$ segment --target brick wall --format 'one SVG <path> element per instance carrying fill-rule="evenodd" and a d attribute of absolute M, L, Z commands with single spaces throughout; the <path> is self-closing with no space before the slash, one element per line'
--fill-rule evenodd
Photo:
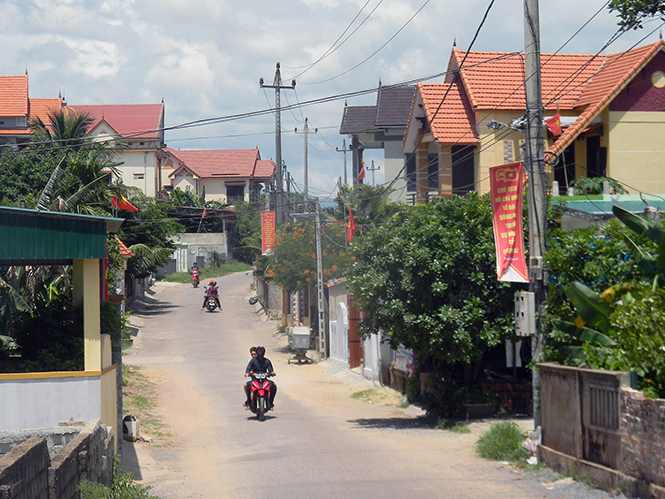
<path fill-rule="evenodd" d="M 7 455 L 0 460 L 0 499 L 11 499 L 15 498 L 28 499 L 48 499 L 48 472 L 49 458 L 46 441 L 43 437 L 33 437 L 13 448 Z"/>
<path fill-rule="evenodd" d="M 517 412 L 527 414 L 532 414 L 532 384 L 528 380 L 520 379 L 510 379 L 506 380 L 495 380 L 487 382 L 488 387 L 497 399 L 498 409 L 499 413 L 512 413 Z"/>
<path fill-rule="evenodd" d="M 665 399 L 645 399 L 642 392 L 623 389 L 621 400 L 622 415 L 621 471 L 630 476 L 661 486 L 665 486 Z"/>
<path fill-rule="evenodd" d="M 46 441 L 48 452 L 51 459 L 61 451 L 63 447 L 77 436 L 85 425 L 84 421 L 80 421 L 79 424 L 72 424 L 68 422 L 67 426 L 62 426 L 51 428 L 43 428 L 19 430 L 12 430 L 0 431 L 0 458 L 7 454 L 16 446 L 34 437 L 43 437 Z"/>
<path fill-rule="evenodd" d="M 0 499 L 79 499 L 77 488 L 82 479 L 110 485 L 112 473 L 114 450 L 114 438 L 111 428 L 102 425 L 98 419 L 93 419 L 84 427 L 78 427 L 78 434 L 72 439 L 51 459 L 49 455 L 46 438 L 42 436 L 35 436 L 13 448 L 10 452 L 0 459 Z"/>

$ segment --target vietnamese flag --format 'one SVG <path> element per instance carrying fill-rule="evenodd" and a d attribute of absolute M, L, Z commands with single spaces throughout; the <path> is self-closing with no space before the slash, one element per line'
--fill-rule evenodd
<path fill-rule="evenodd" d="M 126 199 L 123 194 L 118 194 L 119 198 L 115 196 L 112 196 L 111 201 L 113 207 L 129 211 L 138 212 L 139 210 Z"/>
<path fill-rule="evenodd" d="M 364 163 L 364 160 L 362 160 L 362 167 L 360 171 L 356 180 L 356 182 L 360 182 L 361 181 L 365 178 L 366 174 Z"/>
<path fill-rule="evenodd" d="M 347 230 L 347 240 L 352 243 L 353 237 L 353 233 L 355 232 L 356 228 L 354 219 L 351 207 L 349 210 L 349 222 Z"/>
<path fill-rule="evenodd" d="M 556 137 L 560 136 L 562 133 L 561 121 L 559 111 L 551 118 L 545 120 L 548 128 L 552 134 Z"/>

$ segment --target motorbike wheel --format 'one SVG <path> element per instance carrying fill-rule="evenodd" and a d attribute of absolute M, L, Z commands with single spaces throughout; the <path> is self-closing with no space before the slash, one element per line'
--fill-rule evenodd
<path fill-rule="evenodd" d="M 267 402 L 265 398 L 261 397 L 257 400 L 257 417 L 259 421 L 264 421 L 265 419 L 265 415 L 267 404 Z"/>

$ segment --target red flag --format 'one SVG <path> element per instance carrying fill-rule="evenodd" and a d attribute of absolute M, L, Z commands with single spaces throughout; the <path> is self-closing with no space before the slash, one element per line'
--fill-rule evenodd
<path fill-rule="evenodd" d="M 551 119 L 546 119 L 545 121 L 551 133 L 556 137 L 560 136 L 562 134 L 562 130 L 560 116 L 558 111 Z"/>
<path fill-rule="evenodd" d="M 112 196 L 111 201 L 113 207 L 129 211 L 137 212 L 140 210 L 134 206 L 121 194 L 119 194 L 119 200 L 116 196 Z"/>
<path fill-rule="evenodd" d="M 203 218 L 206 216 L 207 212 L 207 208 L 204 208 L 202 215 L 202 219 Z"/>
<path fill-rule="evenodd" d="M 356 228 L 354 219 L 351 207 L 349 210 L 349 222 L 347 232 L 347 240 L 352 243 L 353 237 L 353 233 L 355 232 Z"/>
<path fill-rule="evenodd" d="M 364 160 L 362 160 L 362 166 L 361 171 L 360 171 L 356 180 L 356 182 L 359 182 L 365 178 L 366 174 L 364 163 Z"/>

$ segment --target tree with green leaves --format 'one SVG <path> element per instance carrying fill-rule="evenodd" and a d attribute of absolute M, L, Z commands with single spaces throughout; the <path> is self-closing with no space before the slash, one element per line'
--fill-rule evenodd
<path fill-rule="evenodd" d="M 661 17 L 665 14 L 665 1 L 661 0 L 610 0 L 609 5 L 610 11 L 617 12 L 619 19 L 618 23 L 624 30 L 637 29 L 641 29 L 645 21 L 650 18 Z"/>
<path fill-rule="evenodd" d="M 57 110 L 49 110 L 47 113 L 47 123 L 44 123 L 39 117 L 30 121 L 29 126 L 33 133 L 32 141 L 50 147 L 63 148 L 63 147 L 75 149 L 80 148 L 84 143 L 84 137 L 88 134 L 89 129 L 93 122 L 93 118 L 87 113 L 81 113 L 69 107 L 62 107 Z"/>
<path fill-rule="evenodd" d="M 497 280 L 490 197 L 471 193 L 465 197 L 455 196 L 451 199 L 437 199 L 425 205 L 405 207 L 382 224 L 367 232 L 353 244 L 354 263 L 347 273 L 347 287 L 359 302 L 367 317 L 360 325 L 364 334 L 384 333 L 393 348 L 401 344 L 415 352 L 421 370 L 436 371 L 447 378 L 449 387 L 471 386 L 477 378 L 484 353 L 490 348 L 500 344 L 514 332 L 513 315 L 515 286 Z"/>

